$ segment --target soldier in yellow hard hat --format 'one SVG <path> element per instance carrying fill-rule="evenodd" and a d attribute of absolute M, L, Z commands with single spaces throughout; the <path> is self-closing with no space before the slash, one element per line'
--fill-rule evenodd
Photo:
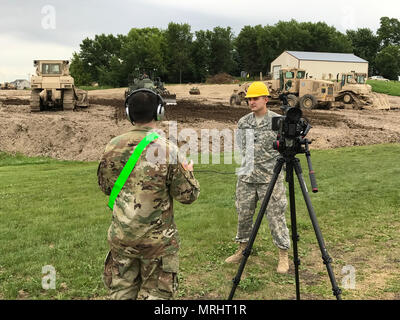
<path fill-rule="evenodd" d="M 242 253 L 249 241 L 253 225 L 253 218 L 258 201 L 264 199 L 279 153 L 273 149 L 273 142 L 276 138 L 276 133 L 271 129 L 272 117 L 280 115 L 268 110 L 267 105 L 269 92 L 267 87 L 262 81 L 255 81 L 248 88 L 246 96 L 250 108 L 252 112 L 241 118 L 238 123 L 237 140 L 242 156 L 241 172 L 238 176 L 236 188 L 236 208 L 238 215 L 238 226 L 235 240 L 239 243 L 238 251 L 224 261 L 228 263 L 239 263 L 243 257 Z M 287 203 L 285 186 L 283 182 L 283 173 L 281 173 L 276 183 L 266 211 L 266 215 L 274 243 L 279 249 L 279 259 L 277 273 L 287 273 L 289 269 L 288 252 L 290 241 L 285 215 Z M 252 134 L 249 139 L 249 129 Z"/>

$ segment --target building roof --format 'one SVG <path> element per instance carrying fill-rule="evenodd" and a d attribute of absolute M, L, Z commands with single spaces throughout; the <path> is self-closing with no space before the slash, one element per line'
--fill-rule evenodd
<path fill-rule="evenodd" d="M 339 53 L 317 52 L 313 52 L 293 51 L 285 51 L 296 58 L 300 60 L 326 61 L 345 62 L 367 63 L 369 62 L 353 54 L 349 53 Z"/>

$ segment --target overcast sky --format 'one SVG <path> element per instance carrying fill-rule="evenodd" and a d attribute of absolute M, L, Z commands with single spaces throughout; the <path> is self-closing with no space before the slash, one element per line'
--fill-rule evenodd
<path fill-rule="evenodd" d="M 322 21 L 344 33 L 348 29 L 368 27 L 375 32 L 379 27 L 380 17 L 386 16 L 400 20 L 400 0 L 367 1 L 363 0 L 335 0 L 331 1 L 309 0 L 302 1 L 294 0 L 274 1 L 256 0 L 114 0 L 0 0 L 0 82 L 22 79 L 28 79 L 28 75 L 34 73 L 33 59 L 71 59 L 73 51 L 79 52 L 79 43 L 86 37 L 92 38 L 97 34 L 127 34 L 131 28 L 154 27 L 166 29 L 169 22 L 184 23 L 191 25 L 191 31 L 212 29 L 217 26 L 231 27 L 236 36 L 242 27 L 248 25 L 272 25 L 281 20 L 286 21 L 294 19 L 300 22 L 315 22 Z"/>

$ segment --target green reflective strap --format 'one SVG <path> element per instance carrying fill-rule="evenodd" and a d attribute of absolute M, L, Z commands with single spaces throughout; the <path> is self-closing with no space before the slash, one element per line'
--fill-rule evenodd
<path fill-rule="evenodd" d="M 117 197 L 123 187 L 141 155 L 144 150 L 152 141 L 156 140 L 159 136 L 156 132 L 152 132 L 143 138 L 136 147 L 134 151 L 130 157 L 128 161 L 122 170 L 119 176 L 114 185 L 110 195 L 108 206 L 113 211 L 114 204 Z"/>

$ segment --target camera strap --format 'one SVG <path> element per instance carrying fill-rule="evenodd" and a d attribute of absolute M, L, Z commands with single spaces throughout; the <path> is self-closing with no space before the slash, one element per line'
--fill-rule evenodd
<path fill-rule="evenodd" d="M 125 165 L 120 174 L 114 185 L 110 195 L 108 206 L 113 211 L 114 204 L 116 199 L 126 182 L 128 178 L 135 166 L 137 162 L 144 150 L 152 141 L 156 140 L 159 136 L 156 132 L 152 132 L 143 138 L 136 147 L 133 152 L 128 161 Z"/>

